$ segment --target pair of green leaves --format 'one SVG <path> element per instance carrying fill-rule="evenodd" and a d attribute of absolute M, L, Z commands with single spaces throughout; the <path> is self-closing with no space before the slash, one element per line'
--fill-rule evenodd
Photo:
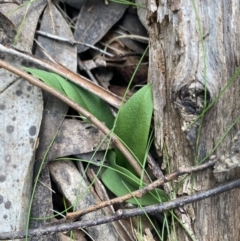
<path fill-rule="evenodd" d="M 130 150 L 134 155 L 144 170 L 144 164 L 147 153 L 147 148 L 150 126 L 153 108 L 152 93 L 151 85 L 147 85 L 143 87 L 136 93 L 120 108 L 115 125 L 114 132 Z M 112 168 L 109 168 L 105 170 L 102 176 L 102 180 L 107 187 L 117 196 L 121 196 L 127 194 L 145 186 L 141 179 L 138 177 L 132 167 L 119 150 L 115 149 L 115 152 L 108 152 L 108 159 Z M 155 190 L 146 194 L 141 198 L 133 198 L 127 201 L 133 204 L 145 206 L 146 205 L 150 205 L 166 201 L 166 195 L 161 189 L 155 189 Z"/>
<path fill-rule="evenodd" d="M 147 85 L 142 88 L 127 101 L 120 109 L 115 121 L 110 110 L 101 99 L 90 92 L 54 73 L 51 73 L 41 70 L 23 67 L 23 69 L 29 72 L 41 80 L 54 89 L 65 95 L 84 108 L 101 121 L 105 123 L 108 128 L 111 129 L 115 126 L 113 131 L 135 156 L 141 166 L 143 166 L 146 155 L 149 131 L 153 107 L 151 85 Z M 140 178 L 137 177 L 132 167 L 119 150 L 115 149 L 115 152 L 111 151 L 108 152 L 108 158 L 110 165 L 103 173 L 102 180 L 107 187 L 117 196 L 121 196 L 141 188 L 145 185 Z M 144 195 L 141 199 L 133 198 L 128 201 L 134 204 L 149 205 L 158 203 L 166 200 L 166 195 L 162 190 L 158 189 Z"/>

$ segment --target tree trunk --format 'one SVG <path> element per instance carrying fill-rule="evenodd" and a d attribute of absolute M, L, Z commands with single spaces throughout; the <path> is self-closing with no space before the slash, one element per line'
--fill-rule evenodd
<path fill-rule="evenodd" d="M 155 134 L 155 144 L 159 155 L 163 156 L 163 169 L 174 170 L 182 166 L 194 166 L 210 154 L 223 135 L 240 114 L 239 96 L 240 88 L 240 82 L 238 76 L 210 109 L 199 119 L 189 126 L 215 98 L 228 82 L 239 66 L 240 58 L 240 0 L 197 0 L 155 1 L 147 1 L 149 27 L 150 45 L 149 82 L 153 83 Z M 206 241 L 233 240 L 240 240 L 239 224 L 240 218 L 240 190 L 236 189 L 226 193 L 194 203 L 190 206 L 182 208 L 177 212 L 189 234 L 181 226 L 177 224 L 176 233 L 172 232 L 168 240 L 192 240 Z M 223 170 L 226 166 L 219 164 L 226 161 L 226 156 L 231 160 L 232 150 L 236 155 L 239 151 L 239 145 L 229 151 L 231 141 L 240 129 L 240 124 L 236 123 L 213 153 L 222 160 L 215 166 L 215 176 L 213 170 L 208 170 L 184 179 L 174 197 L 209 189 L 224 181 L 232 179 L 236 176 L 218 176 L 218 171 Z"/>

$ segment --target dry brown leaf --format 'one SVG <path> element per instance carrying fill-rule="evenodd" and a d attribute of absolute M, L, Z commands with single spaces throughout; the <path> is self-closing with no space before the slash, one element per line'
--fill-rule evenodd
<path fill-rule="evenodd" d="M 117 21 L 121 18 L 128 6 L 127 5 L 111 2 L 107 5 L 105 5 L 104 1 L 87 0 L 81 10 L 77 20 L 75 33 L 74 35 L 76 40 L 80 42 L 89 44 L 93 45 L 99 41 Z M 89 48 L 80 44 L 77 49 L 79 53 L 83 52 Z"/>
<path fill-rule="evenodd" d="M 96 201 L 89 189 L 88 185 L 75 166 L 71 161 L 59 161 L 57 162 L 53 162 L 49 164 L 51 175 L 56 184 L 61 191 L 65 198 L 73 205 L 75 210 L 83 209 L 91 205 L 96 204 Z M 114 228 L 110 222 L 109 224 L 105 224 L 86 228 L 88 233 L 94 240 L 99 241 L 115 241 L 120 239 Z M 94 219 L 100 216 L 104 216 L 104 212 L 101 210 L 96 211 L 98 212 L 90 213 L 85 215 L 80 219 L 83 220 Z"/>
<path fill-rule="evenodd" d="M 105 150 L 108 145 L 108 140 L 104 141 L 101 145 L 102 140 L 106 137 L 100 131 L 91 124 L 82 122 L 74 119 L 65 119 L 62 125 L 54 143 L 48 155 L 48 160 L 53 160 L 58 157 L 62 157 L 72 155 L 76 155 L 91 152 L 97 149 L 98 151 Z"/>
<path fill-rule="evenodd" d="M 62 123 L 68 110 L 68 106 L 64 103 L 51 95 L 45 94 L 44 99 L 45 104 L 39 137 L 40 139 L 39 146 L 36 152 L 35 173 L 35 177 L 39 169 L 39 167 L 46 152 L 49 146 Z M 55 60 L 64 65 L 73 71 L 76 71 L 77 65 L 77 51 L 75 47 L 63 42 L 58 41 L 45 37 L 39 36 L 37 41 L 41 44 L 41 48 L 37 45 L 36 52 L 36 56 L 47 59 L 42 50 L 45 52 Z M 50 2 L 44 12 L 41 21 L 40 30 L 52 34 L 73 40 L 73 35 L 69 26 L 65 19 L 62 16 L 58 9 Z M 53 214 L 52 194 L 47 187 L 44 188 L 42 183 L 48 183 L 51 188 L 50 176 L 46 175 L 41 175 L 35 193 L 33 203 L 32 215 L 37 218 L 54 215 Z M 46 220 L 31 220 L 30 226 L 36 228 L 40 227 L 46 223 L 46 221 L 51 222 L 51 218 Z M 52 240 L 50 239 L 56 240 L 59 234 L 50 234 L 42 237 L 36 237 L 31 239 L 31 241 L 38 240 Z M 44 172 L 48 173 L 48 166 L 45 166 Z"/>
<path fill-rule="evenodd" d="M 38 88 L 31 85 L 24 80 L 0 68 L 0 74 L 1 78 L 0 85 L 0 107 L 0 158 L 2 162 L 0 173 L 1 180 L 0 185 L 0 211 L 4 221 L 0 226 L 0 232 L 16 230 L 25 230 L 28 210 L 32 187 L 32 172 L 35 148 L 36 148 L 42 115 L 42 96 L 41 92 Z M 28 9 L 28 14 L 27 14 L 16 46 L 24 51 L 31 52 L 35 30 L 38 22 L 39 17 L 45 4 L 45 0 L 39 0 L 31 5 Z M 8 16 L 17 27 L 21 22 L 22 18 L 26 10 L 26 7 L 21 8 Z M 16 9 L 17 4 L 0 4 L 1 12 L 5 14 L 11 10 Z M 5 61 L 9 62 L 17 66 L 21 65 L 21 60 L 6 57 Z"/>

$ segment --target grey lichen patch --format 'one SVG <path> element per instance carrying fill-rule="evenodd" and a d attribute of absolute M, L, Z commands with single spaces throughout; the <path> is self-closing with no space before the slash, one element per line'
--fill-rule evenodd
<path fill-rule="evenodd" d="M 0 110 L 5 110 L 6 109 L 6 105 L 4 104 L 0 104 Z"/>
<path fill-rule="evenodd" d="M 4 205 L 6 209 L 10 209 L 12 205 L 13 204 L 9 201 L 6 201 Z"/>
<path fill-rule="evenodd" d="M 1 12 L 0 15 L 0 30 L 1 28 L 0 35 L 0 43 L 3 45 L 9 45 L 13 43 L 14 39 L 15 36 L 17 32 L 16 29 L 15 25 L 4 15 Z"/>
<path fill-rule="evenodd" d="M 35 142 L 36 141 L 32 138 L 29 138 L 29 143 L 30 143 L 32 148 L 34 148 Z"/>
<path fill-rule="evenodd" d="M 56 143 L 63 143 L 63 141 L 64 141 L 62 137 L 61 138 L 60 136 L 56 138 Z"/>
<path fill-rule="evenodd" d="M 6 155 L 4 159 L 6 163 L 7 162 L 10 162 L 11 160 L 11 156 L 10 155 Z"/>
<path fill-rule="evenodd" d="M 32 86 L 28 86 L 27 89 L 27 91 L 31 91 L 32 90 Z"/>
<path fill-rule="evenodd" d="M 36 133 L 36 129 L 37 131 L 36 126 L 32 126 L 29 128 L 29 132 L 30 136 L 34 136 Z"/>
<path fill-rule="evenodd" d="M 12 134 L 14 130 L 14 126 L 10 125 L 9 124 L 6 128 L 7 133 L 11 134 L 11 132 Z"/>
<path fill-rule="evenodd" d="M 67 185 L 71 185 L 71 177 L 67 171 L 65 169 L 61 168 L 60 172 L 62 177 L 62 180 L 66 181 L 64 182 L 67 183 Z"/>
<path fill-rule="evenodd" d="M 3 200 L 3 196 L 1 194 L 0 197 L 0 204 L 2 204 L 4 199 Z"/>
<path fill-rule="evenodd" d="M 3 219 L 7 220 L 6 219 L 9 217 L 7 215 L 3 215 Z"/>
<path fill-rule="evenodd" d="M 215 164 L 213 173 L 215 178 L 219 182 L 223 182 L 236 179 L 239 178 L 240 168 L 240 130 L 232 140 L 228 149 L 228 150 L 225 155 L 222 155 L 219 159 L 219 161 Z"/>
<path fill-rule="evenodd" d="M 6 178 L 6 176 L 4 175 L 0 175 L 0 182 L 5 182 Z"/>
<path fill-rule="evenodd" d="M 17 90 L 16 93 L 17 96 L 21 96 L 23 94 L 22 90 Z"/>

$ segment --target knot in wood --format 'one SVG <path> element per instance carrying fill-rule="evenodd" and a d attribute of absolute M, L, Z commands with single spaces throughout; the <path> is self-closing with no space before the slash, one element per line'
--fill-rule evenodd
<path fill-rule="evenodd" d="M 204 98 L 205 96 L 204 91 L 205 91 L 204 87 L 201 83 L 197 82 L 195 82 L 188 85 L 183 86 L 177 93 L 177 96 L 175 102 L 178 112 L 181 118 L 181 121 L 182 129 L 186 135 L 188 140 L 189 140 L 191 145 L 194 146 L 196 141 L 197 129 L 199 125 L 199 121 L 196 121 L 197 117 L 202 113 L 204 106 Z M 209 101 L 209 93 L 207 92 L 206 96 L 207 96 L 205 105 L 207 105 Z"/>

